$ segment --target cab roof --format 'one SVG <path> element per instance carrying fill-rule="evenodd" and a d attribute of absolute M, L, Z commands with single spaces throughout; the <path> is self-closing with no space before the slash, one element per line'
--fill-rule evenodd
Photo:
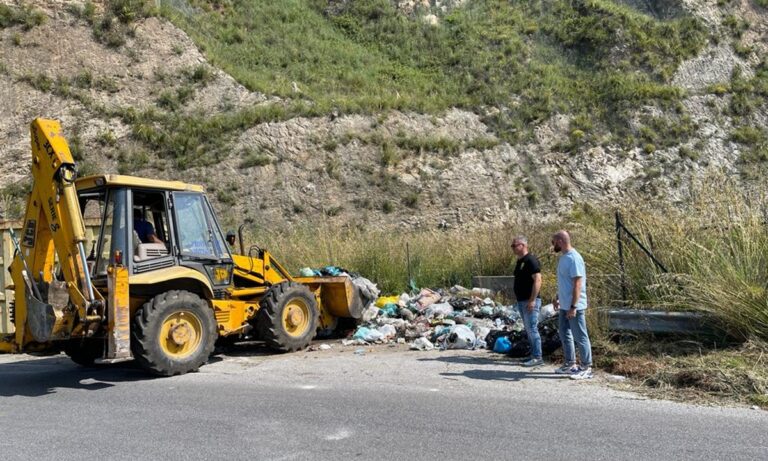
<path fill-rule="evenodd" d="M 95 175 L 76 179 L 76 188 L 79 190 L 85 190 L 104 187 L 110 187 L 119 186 L 150 189 L 178 191 L 183 191 L 204 192 L 204 188 L 199 185 L 189 184 L 178 181 L 170 181 L 150 179 L 124 175 L 119 175 L 108 174 L 104 175 Z"/>

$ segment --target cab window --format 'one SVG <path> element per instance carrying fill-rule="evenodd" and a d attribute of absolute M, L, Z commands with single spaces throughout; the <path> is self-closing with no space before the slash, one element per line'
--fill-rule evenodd
<path fill-rule="evenodd" d="M 204 196 L 198 193 L 175 192 L 174 197 L 174 208 L 176 215 L 176 227 L 178 235 L 179 247 L 181 256 L 210 258 L 218 260 L 231 258 L 219 228 L 214 218 L 210 206 Z"/>

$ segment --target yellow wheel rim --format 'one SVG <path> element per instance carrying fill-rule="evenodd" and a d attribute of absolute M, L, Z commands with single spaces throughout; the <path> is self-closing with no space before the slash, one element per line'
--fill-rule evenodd
<path fill-rule="evenodd" d="M 165 354 L 175 359 L 183 359 L 193 354 L 197 349 L 201 343 L 203 334 L 202 323 L 198 316 L 191 312 L 187 311 L 178 311 L 170 315 L 163 321 L 159 336 L 160 345 Z"/>
<path fill-rule="evenodd" d="M 282 315 L 282 324 L 284 329 L 290 336 L 299 337 L 305 334 L 310 322 L 310 310 L 308 305 L 304 300 L 296 298 L 289 301 L 283 310 Z"/>

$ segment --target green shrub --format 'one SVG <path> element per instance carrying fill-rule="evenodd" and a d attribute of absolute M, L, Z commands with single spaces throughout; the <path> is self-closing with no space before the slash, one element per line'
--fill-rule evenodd
<path fill-rule="evenodd" d="M 735 15 L 728 15 L 724 17 L 722 24 L 728 30 L 731 35 L 739 39 L 747 29 L 748 30 L 750 26 L 749 22 Z"/>
<path fill-rule="evenodd" d="M 385 200 L 382 204 L 382 210 L 385 214 L 389 214 L 393 212 L 395 208 L 394 204 L 390 201 L 389 200 Z"/>
<path fill-rule="evenodd" d="M 766 143 L 767 138 L 764 130 L 760 128 L 749 126 L 742 126 L 735 129 L 731 134 L 730 139 L 736 142 L 750 146 L 754 146 Z"/>
<path fill-rule="evenodd" d="M 700 153 L 696 150 L 690 147 L 686 146 L 680 146 L 678 152 L 681 158 L 696 161 L 700 158 Z"/>
<path fill-rule="evenodd" d="M 417 207 L 419 200 L 419 196 L 418 192 L 412 192 L 405 195 L 402 199 L 403 204 L 410 208 L 417 208 Z"/>
<path fill-rule="evenodd" d="M 129 24 L 139 19 L 149 17 L 155 15 L 154 6 L 154 1 L 150 0 L 108 0 L 106 6 L 107 12 L 116 18 L 123 24 Z"/>
<path fill-rule="evenodd" d="M 329 158 L 325 164 L 325 170 L 329 177 L 333 179 L 338 180 L 341 178 L 341 174 L 340 170 L 341 166 L 341 163 L 338 158 Z"/>
<path fill-rule="evenodd" d="M 108 0 L 105 6 L 105 13 L 97 20 L 91 21 L 93 25 L 92 29 L 95 39 L 109 47 L 118 48 L 125 44 L 127 37 L 133 35 L 134 31 L 131 25 L 134 21 L 154 15 L 156 12 L 154 8 L 154 2 L 150 0 Z"/>
<path fill-rule="evenodd" d="M 245 169 L 253 167 L 265 166 L 272 163 L 272 158 L 268 155 L 260 151 L 256 150 L 247 150 L 240 155 L 242 159 L 239 165 L 240 169 Z"/>
<path fill-rule="evenodd" d="M 103 131 L 98 134 L 96 138 L 96 142 L 103 146 L 115 146 L 117 143 L 117 138 L 112 130 L 106 129 L 108 130 Z"/>
<path fill-rule="evenodd" d="M 20 77 L 18 81 L 24 82 L 28 84 L 37 90 L 43 92 L 47 93 L 51 91 L 54 86 L 54 82 L 51 78 L 46 75 L 41 73 L 36 75 L 26 74 Z"/>
<path fill-rule="evenodd" d="M 16 25 L 21 25 L 24 30 L 29 30 L 46 22 L 47 17 L 43 12 L 31 5 L 23 4 L 19 6 L 13 6 L 0 4 L 0 29 L 6 28 Z"/>
<path fill-rule="evenodd" d="M 706 91 L 707 93 L 714 94 L 720 96 L 724 95 L 730 91 L 730 86 L 726 83 L 718 83 L 712 84 L 707 86 Z"/>

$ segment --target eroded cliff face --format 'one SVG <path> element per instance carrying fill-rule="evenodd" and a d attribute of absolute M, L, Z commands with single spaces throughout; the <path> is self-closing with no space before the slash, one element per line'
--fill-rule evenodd
<path fill-rule="evenodd" d="M 209 62 L 186 34 L 159 16 L 134 21 L 119 47 L 96 39 L 93 26 L 82 13 L 83 3 L 66 1 L 27 2 L 46 16 L 40 25 L 8 24 L 0 30 L 0 182 L 3 194 L 0 211 L 8 219 L 19 212 L 17 196 L 28 178 L 29 147 L 28 124 L 35 116 L 60 120 L 84 172 L 115 172 L 204 183 L 227 221 L 249 217 L 277 228 L 319 219 L 362 227 L 442 228 L 507 223 L 529 218 L 545 219 L 568 211 L 573 204 L 583 202 L 610 203 L 639 197 L 683 200 L 690 181 L 710 167 L 745 177 L 745 157 L 757 163 L 746 172 L 762 169 L 759 146 L 739 138 L 740 127 L 767 127 L 768 109 L 763 99 L 733 91 L 734 75 L 747 82 L 761 71 L 761 58 L 767 55 L 768 12 L 750 1 L 733 1 L 724 8 L 699 0 L 639 2 L 638 11 L 664 18 L 684 13 L 700 17 L 713 37 L 731 37 L 732 17 L 750 22 L 737 41 L 728 38 L 712 39 L 699 55 L 680 64 L 671 83 L 686 91 L 678 106 L 643 106 L 632 115 L 629 129 L 639 131 L 656 125 L 659 141 L 630 147 L 607 134 L 589 145 L 581 145 L 570 114 L 559 114 L 537 123 L 525 141 L 507 143 L 486 120 L 506 107 L 486 107 L 473 111 L 453 109 L 434 115 L 391 111 L 370 115 L 332 114 L 249 124 L 230 130 L 211 151 L 184 145 L 184 137 L 172 138 L 190 158 L 206 160 L 184 164 L 149 147 L 158 137 L 178 135 L 157 129 L 149 122 L 164 117 L 165 127 L 173 127 L 172 118 L 185 113 L 201 123 L 241 109 L 267 110 L 283 100 L 248 90 Z M 398 2 L 406 14 L 458 7 L 465 2 Z M 739 97 L 753 105 L 747 113 L 738 114 Z M 18 7 L 18 3 L 0 0 L 3 4 Z"/>

